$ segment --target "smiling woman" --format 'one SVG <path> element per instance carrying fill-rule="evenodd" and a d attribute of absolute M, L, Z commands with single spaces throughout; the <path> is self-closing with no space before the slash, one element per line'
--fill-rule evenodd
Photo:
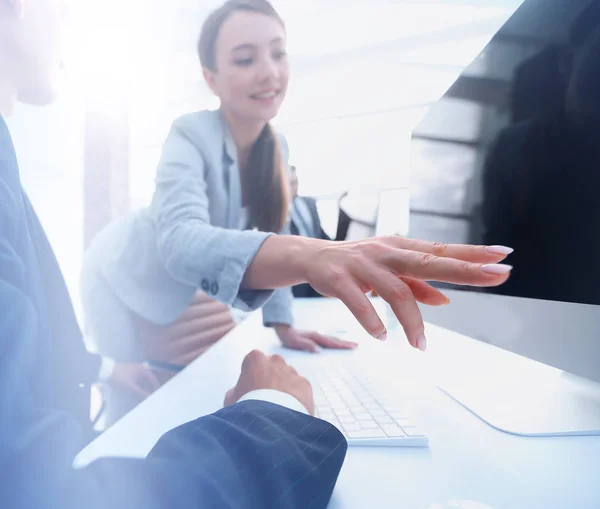
<path fill-rule="evenodd" d="M 211 272 L 223 263 L 237 271 L 250 262 L 240 246 L 252 244 L 251 251 L 256 252 L 269 233 L 288 233 L 289 184 L 286 140 L 274 131 L 269 122 L 277 115 L 287 92 L 289 73 L 284 22 L 266 0 L 230 0 L 207 17 L 198 40 L 197 49 L 205 81 L 220 103 L 219 110 L 190 113 L 175 121 L 163 147 L 151 206 L 112 224 L 97 236 L 85 257 L 82 289 L 87 328 L 99 352 L 123 361 L 142 360 L 173 364 L 188 364 L 236 324 L 227 306 L 212 306 L 205 301 L 214 299 L 233 304 L 228 288 Z M 265 325 L 274 327 L 281 341 L 288 347 L 317 352 L 319 347 L 351 348 L 356 345 L 310 331 L 298 331 L 293 328 L 291 288 L 280 288 L 263 307 Z M 113 417 L 117 417 L 132 405 L 130 400 Z M 242 308 L 256 307 L 244 302 Z M 214 307 L 216 315 L 206 316 Z"/>
<path fill-rule="evenodd" d="M 289 68 L 285 49 L 286 39 L 284 23 L 273 7 L 267 1 L 254 1 L 234 0 L 227 2 L 208 17 L 204 24 L 198 43 L 198 52 L 207 84 L 220 101 L 222 111 L 236 146 L 242 189 L 242 204 L 247 206 L 250 214 L 250 224 L 264 231 L 278 231 L 283 228 L 287 213 L 287 181 L 272 129 L 268 122 L 276 116 L 286 94 L 289 76 Z"/>

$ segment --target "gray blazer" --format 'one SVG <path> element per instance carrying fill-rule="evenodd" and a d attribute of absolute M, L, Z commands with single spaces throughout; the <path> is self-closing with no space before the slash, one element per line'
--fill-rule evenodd
<path fill-rule="evenodd" d="M 158 324 L 171 323 L 185 310 L 198 288 L 222 302 L 250 312 L 263 306 L 263 319 L 266 324 L 279 323 L 292 324 L 292 291 L 288 288 L 271 291 L 256 291 L 240 288 L 244 273 L 261 245 L 272 233 L 244 230 L 247 220 L 247 211 L 242 207 L 240 178 L 235 145 L 221 112 L 217 110 L 197 112 L 185 115 L 175 121 L 165 142 L 156 177 L 156 189 L 150 206 L 113 223 L 98 236 L 90 253 L 113 291 L 130 309 L 148 320 Z M 283 159 L 287 166 L 288 150 L 284 137 L 279 137 Z M 281 233 L 289 233 L 289 225 Z"/>

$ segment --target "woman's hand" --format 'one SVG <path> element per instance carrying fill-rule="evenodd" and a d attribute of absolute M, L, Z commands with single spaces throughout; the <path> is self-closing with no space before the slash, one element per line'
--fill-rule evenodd
<path fill-rule="evenodd" d="M 317 354 L 322 348 L 339 349 L 353 349 L 357 347 L 357 343 L 342 340 L 332 336 L 328 336 L 312 331 L 299 331 L 287 325 L 277 324 L 274 327 L 277 334 L 283 345 L 288 348 L 292 349 L 309 351 Z"/>
<path fill-rule="evenodd" d="M 198 290 L 189 306 L 175 322 L 165 325 L 158 325 L 139 318 L 137 323 L 140 345 L 144 358 L 153 361 L 159 361 L 182 366 L 189 364 L 216 342 L 233 329 L 236 325 L 228 306 L 217 301 Z"/>
<path fill-rule="evenodd" d="M 304 280 L 311 284 L 320 294 L 341 299 L 368 333 L 379 339 L 386 339 L 387 331 L 366 294 L 372 290 L 388 302 L 403 327 L 411 346 L 425 350 L 424 324 L 417 302 L 432 305 L 442 305 L 448 303 L 448 299 L 438 290 L 427 284 L 424 280 L 431 280 L 485 287 L 497 286 L 507 281 L 512 266 L 497 264 L 511 253 L 512 249 L 502 246 L 449 245 L 396 237 L 383 237 L 352 242 L 320 242 L 307 245 L 307 250 L 295 260 Z"/>

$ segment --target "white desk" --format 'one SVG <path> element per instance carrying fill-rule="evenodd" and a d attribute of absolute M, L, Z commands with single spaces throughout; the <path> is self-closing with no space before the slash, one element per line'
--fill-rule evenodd
<path fill-rule="evenodd" d="M 339 326 L 354 329 L 361 346 L 355 352 L 327 352 L 317 355 L 282 350 L 273 332 L 262 328 L 260 313 L 253 315 L 210 350 L 84 450 L 78 458 L 83 464 L 101 456 L 114 455 L 144 457 L 162 434 L 173 427 L 219 408 L 225 393 L 237 380 L 242 359 L 251 349 L 258 348 L 268 353 L 281 353 L 301 368 L 303 364 L 325 362 L 332 358 L 377 367 L 378 372 L 396 373 L 388 378 L 390 386 L 407 393 L 409 410 L 425 428 L 430 438 L 429 449 L 395 448 L 350 448 L 330 505 L 334 509 L 406 508 L 411 509 L 598 509 L 600 505 L 600 437 L 526 438 L 509 435 L 493 429 L 456 403 L 435 387 L 434 380 L 440 366 L 450 367 L 454 362 L 475 362 L 482 348 L 489 352 L 492 347 L 431 326 L 428 331 L 429 349 L 425 354 L 411 349 L 397 328 L 384 345 L 372 340 L 359 330 L 354 319 L 337 301 L 297 301 L 295 311 L 299 327 L 333 329 Z"/>

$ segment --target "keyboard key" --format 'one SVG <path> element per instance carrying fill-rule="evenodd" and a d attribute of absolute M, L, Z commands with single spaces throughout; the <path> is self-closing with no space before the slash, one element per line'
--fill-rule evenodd
<path fill-rule="evenodd" d="M 388 424 L 394 424 L 394 422 L 389 416 L 384 414 L 385 415 L 379 416 L 374 416 L 375 421 L 379 424 L 381 425 Z"/>
<path fill-rule="evenodd" d="M 402 412 L 392 412 L 388 411 L 388 414 L 395 420 L 401 419 L 405 419 L 407 418 L 406 413 Z"/>
<path fill-rule="evenodd" d="M 330 412 L 324 412 L 319 414 L 319 418 L 324 420 L 329 421 L 336 418 L 334 413 Z"/>
<path fill-rule="evenodd" d="M 360 427 L 363 429 L 377 429 L 381 426 L 374 421 L 372 420 L 370 421 L 360 421 Z"/>
<path fill-rule="evenodd" d="M 336 408 L 334 407 L 333 409 L 335 414 L 339 417 L 346 416 L 350 416 L 353 414 L 345 407 Z"/>
<path fill-rule="evenodd" d="M 338 400 L 330 400 L 328 403 L 331 408 L 335 411 L 335 409 L 338 409 L 347 408 L 347 405 L 343 402 L 344 401 L 340 399 Z"/>
<path fill-rule="evenodd" d="M 362 403 L 366 408 L 373 409 L 381 409 L 381 407 L 378 402 L 373 399 L 371 399 L 367 401 Z"/>
<path fill-rule="evenodd" d="M 395 418 L 394 420 L 399 426 L 403 428 L 409 426 L 414 426 L 414 424 L 410 419 L 406 418 Z"/>
<path fill-rule="evenodd" d="M 358 421 L 351 415 L 345 415 L 339 417 L 339 421 L 343 424 L 348 423 L 354 423 Z"/>
<path fill-rule="evenodd" d="M 365 408 L 361 405 L 357 405 L 355 406 L 349 406 L 349 410 L 354 413 L 368 413 Z"/>
<path fill-rule="evenodd" d="M 372 420 L 372 417 L 367 413 L 358 413 L 353 415 L 358 421 L 368 421 Z"/>
<path fill-rule="evenodd" d="M 382 438 L 387 437 L 383 430 L 379 429 L 375 429 L 373 430 L 365 430 L 348 432 L 347 434 L 348 438 L 352 439 L 369 438 Z"/>
<path fill-rule="evenodd" d="M 369 413 L 374 417 L 378 417 L 387 416 L 386 412 L 384 410 L 377 406 L 377 408 L 372 408 L 366 407 Z"/>
<path fill-rule="evenodd" d="M 376 403 L 375 399 L 368 395 L 364 396 L 365 395 L 361 396 L 357 394 L 356 395 L 356 396 L 361 402 L 363 406 L 371 405 Z"/>
<path fill-rule="evenodd" d="M 388 437 L 402 437 L 406 436 L 406 435 L 401 428 L 394 424 L 395 425 L 383 425 L 382 428 Z"/>
<path fill-rule="evenodd" d="M 420 429 L 415 427 L 407 427 L 403 428 L 403 430 L 409 438 L 410 437 L 423 437 L 425 436 L 424 432 Z"/>
<path fill-rule="evenodd" d="M 359 423 L 355 422 L 354 423 L 342 424 L 343 428 L 345 432 L 359 431 L 362 429 Z"/>

